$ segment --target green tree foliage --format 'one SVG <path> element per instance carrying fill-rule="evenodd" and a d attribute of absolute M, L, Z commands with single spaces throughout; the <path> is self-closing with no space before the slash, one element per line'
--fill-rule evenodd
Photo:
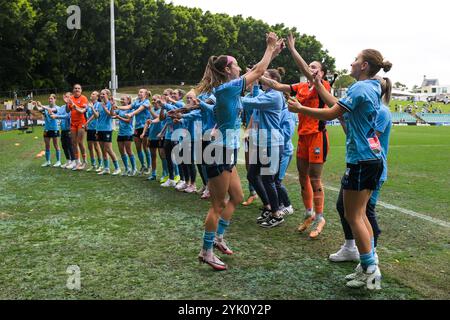
<path fill-rule="evenodd" d="M 116 22 L 116 60 L 119 82 L 149 79 L 172 81 L 180 80 L 196 82 L 201 78 L 210 55 L 226 54 L 235 56 L 243 69 L 258 62 L 265 50 L 265 34 L 271 30 L 284 37 L 291 31 L 296 35 L 297 47 L 307 62 L 317 60 L 325 63 L 330 70 L 334 69 L 334 60 L 314 36 L 299 34 L 295 29 L 291 30 L 282 24 L 271 26 L 260 20 L 205 12 L 199 9 L 179 6 L 159 0 L 121 0 L 115 2 Z M 32 88 L 67 88 L 75 82 L 107 86 L 110 76 L 110 0 L 14 0 L 0 2 L 0 90 Z M 273 62 L 272 67 L 282 66 L 287 70 L 284 82 L 297 82 L 300 75 L 287 49 Z M 66 10 L 71 5 L 78 5 L 81 10 L 81 30 L 68 30 L 66 23 L 69 15 Z"/>
<path fill-rule="evenodd" d="M 335 82 L 333 87 L 337 89 L 349 88 L 352 84 L 356 82 L 356 80 L 348 74 L 348 70 L 344 69 L 336 72 L 336 73 L 338 76 L 337 80 Z"/>

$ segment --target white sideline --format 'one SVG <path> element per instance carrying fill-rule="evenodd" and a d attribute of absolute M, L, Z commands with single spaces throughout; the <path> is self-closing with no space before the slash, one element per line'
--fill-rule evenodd
<path fill-rule="evenodd" d="M 393 205 L 380 201 L 379 200 L 376 204 L 390 210 L 398 211 L 404 214 L 420 219 L 448 228 L 450 228 L 450 224 L 449 222 L 434 218 L 424 214 L 419 213 Z M 335 192 L 339 193 L 340 189 L 333 187 L 329 186 L 325 186 L 325 189 Z M 297 176 L 290 173 L 285 174 L 291 178 L 297 179 Z M 241 164 L 245 164 L 245 160 L 241 158 L 240 157 L 238 163 Z"/>

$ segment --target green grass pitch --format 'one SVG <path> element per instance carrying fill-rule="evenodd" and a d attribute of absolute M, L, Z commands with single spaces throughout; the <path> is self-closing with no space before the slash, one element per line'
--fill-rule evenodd
<path fill-rule="evenodd" d="M 296 211 L 282 226 L 266 231 L 256 225 L 259 202 L 248 208 L 238 207 L 226 238 L 236 254 L 223 260 L 230 266 L 227 272 L 215 272 L 206 265 L 199 265 L 196 257 L 201 246 L 202 228 L 208 203 L 195 196 L 164 189 L 142 178 L 99 176 L 93 173 L 40 167 L 44 160 L 35 156 L 43 150 L 42 129 L 35 129 L 34 134 L 0 133 L 0 162 L 1 168 L 0 191 L 0 299 L 316 299 L 450 299 L 450 232 L 449 228 L 377 206 L 382 232 L 379 242 L 380 267 L 383 275 L 382 290 L 378 292 L 345 289 L 344 276 L 353 270 L 355 263 L 333 264 L 327 260 L 328 255 L 336 251 L 343 242 L 343 236 L 335 206 L 337 192 L 326 190 L 325 213 L 327 224 L 319 239 L 313 241 L 295 231 L 303 213 L 294 160 L 289 169 L 290 174 L 285 181 Z M 450 127 L 393 127 L 389 160 L 389 179 L 381 192 L 381 201 L 418 212 L 450 223 Z M 329 131 L 331 144 L 329 158 L 324 171 L 325 186 L 337 187 L 344 170 L 344 136 L 340 127 L 330 127 Z M 81 272 L 81 291 L 71 291 L 66 286 L 68 275 L 65 271 L 69 265 L 79 265 Z M 246 195 L 245 167 L 239 164 L 238 168 Z"/>

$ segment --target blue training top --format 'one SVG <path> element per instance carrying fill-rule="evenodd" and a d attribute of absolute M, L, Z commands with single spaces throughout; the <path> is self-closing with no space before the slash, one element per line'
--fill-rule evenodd
<path fill-rule="evenodd" d="M 378 148 L 372 148 L 369 139 L 376 138 L 375 129 L 375 123 L 381 104 L 381 90 L 380 83 L 376 80 L 365 80 L 363 81 L 358 81 L 349 88 L 346 96 L 339 100 L 338 104 L 346 110 L 344 117 L 347 126 L 346 143 L 346 162 L 350 164 L 357 164 L 361 161 L 373 160 L 381 158 L 381 150 Z"/>
<path fill-rule="evenodd" d="M 247 104 L 243 103 L 243 107 L 245 116 L 245 123 L 247 127 L 248 127 L 252 114 L 254 117 L 254 122 L 255 120 L 258 121 L 255 118 L 256 115 L 253 115 L 253 109 L 251 104 Z M 254 98 L 264 93 L 264 91 L 260 89 L 259 85 L 255 84 L 254 84 L 251 92 L 246 95 L 245 98 Z"/>
<path fill-rule="evenodd" d="M 122 120 L 119 119 L 119 129 L 118 136 L 126 136 L 128 137 L 133 135 L 134 134 L 133 125 L 133 118 L 129 119 L 131 120 L 130 122 L 126 122 Z M 132 110 L 117 110 L 117 115 L 121 117 L 121 118 L 128 119 L 126 115 L 132 112 Z"/>
<path fill-rule="evenodd" d="M 150 125 L 149 130 L 149 140 L 159 140 L 157 136 L 161 131 L 163 127 L 163 122 L 160 121 L 160 122 L 153 124 Z M 153 107 L 152 106 L 152 111 L 159 116 L 161 109 L 156 109 Z M 150 118 L 154 119 L 153 117 Z"/>
<path fill-rule="evenodd" d="M 267 91 L 253 98 L 243 98 L 242 101 L 243 105 L 253 110 L 253 115 L 252 138 L 253 144 L 260 146 L 269 146 L 276 147 L 284 144 L 284 139 L 281 131 L 280 122 L 280 115 L 285 103 L 284 95 L 280 92 L 269 88 Z"/>
<path fill-rule="evenodd" d="M 284 145 L 283 156 L 290 156 L 293 154 L 294 148 L 291 138 L 295 131 L 296 121 L 298 119 L 297 115 L 289 111 L 287 106 L 285 103 L 281 112 L 280 125 L 284 139 Z"/>
<path fill-rule="evenodd" d="M 44 129 L 46 131 L 59 131 L 59 122 L 57 119 L 53 119 L 51 118 L 51 114 L 45 108 L 44 112 L 44 116 L 45 120 Z M 58 110 L 58 106 L 54 106 L 52 107 L 56 109 L 54 110 Z"/>
<path fill-rule="evenodd" d="M 182 123 L 189 133 L 191 142 L 196 141 L 197 138 L 201 137 L 202 133 L 202 117 L 201 110 L 197 109 L 197 110 L 192 111 L 187 114 L 182 115 Z"/>
<path fill-rule="evenodd" d="M 71 127 L 71 120 L 70 122 L 71 117 L 71 113 L 66 111 L 66 105 L 64 105 L 60 107 L 55 108 L 57 109 L 56 115 L 57 117 L 60 121 L 60 126 L 62 131 L 69 131 Z"/>
<path fill-rule="evenodd" d="M 112 120 L 111 116 L 108 115 L 102 106 L 103 102 L 101 102 L 99 108 L 99 114 L 96 131 L 112 131 Z M 108 101 L 105 106 L 110 112 L 111 108 L 111 103 Z"/>
<path fill-rule="evenodd" d="M 209 130 L 213 129 L 216 124 L 216 122 L 214 114 L 214 109 L 216 102 L 216 97 L 211 93 L 203 93 L 198 96 L 198 97 L 200 104 L 201 115 L 202 125 L 202 134 L 204 134 Z M 207 103 L 212 101 L 212 104 Z"/>
<path fill-rule="evenodd" d="M 216 104 L 214 108 L 214 113 L 217 125 L 217 129 L 222 134 L 210 143 L 222 146 L 231 149 L 238 149 L 240 145 L 239 137 L 240 133 L 242 107 L 241 96 L 244 92 L 246 87 L 246 82 L 245 77 L 240 77 L 242 78 L 235 79 L 221 85 L 213 89 L 213 93 L 216 97 Z"/>
<path fill-rule="evenodd" d="M 138 114 L 135 115 L 135 129 L 139 129 L 144 128 L 146 121 L 151 118 L 149 117 L 151 116 L 149 111 L 148 108 L 150 105 L 150 103 L 148 99 L 140 100 L 138 99 L 132 103 L 132 105 L 131 110 L 134 111 L 138 109 L 142 106 L 146 108 Z"/>
<path fill-rule="evenodd" d="M 87 119 L 88 119 L 94 114 L 93 109 L 97 112 L 99 112 L 99 108 L 101 108 L 101 106 L 100 102 L 97 101 L 92 107 L 90 106 L 86 107 L 88 108 L 86 114 Z M 94 118 L 91 122 L 90 121 L 87 127 L 87 130 L 96 130 L 97 128 L 98 119 Z"/>

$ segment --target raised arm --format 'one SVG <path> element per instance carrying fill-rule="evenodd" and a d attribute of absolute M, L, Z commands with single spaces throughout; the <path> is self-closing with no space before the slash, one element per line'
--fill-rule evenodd
<path fill-rule="evenodd" d="M 259 63 L 255 65 L 253 69 L 244 75 L 245 79 L 247 83 L 252 83 L 259 79 L 259 78 L 263 76 L 268 67 L 271 62 L 284 47 L 284 39 L 279 39 L 275 33 L 271 32 L 267 35 L 266 44 L 267 42 L 266 50 L 263 57 Z"/>
<path fill-rule="evenodd" d="M 331 108 L 332 107 L 338 102 L 338 99 L 331 94 L 323 85 L 322 80 L 319 74 L 315 74 L 313 80 L 314 85 L 323 102 Z"/>
<path fill-rule="evenodd" d="M 295 47 L 295 38 L 294 38 L 292 33 L 290 32 L 287 39 L 287 46 L 295 62 L 298 67 L 300 72 L 312 83 L 313 81 L 313 74 L 312 74 L 308 65 L 304 60 L 300 54 L 298 52 Z"/>

